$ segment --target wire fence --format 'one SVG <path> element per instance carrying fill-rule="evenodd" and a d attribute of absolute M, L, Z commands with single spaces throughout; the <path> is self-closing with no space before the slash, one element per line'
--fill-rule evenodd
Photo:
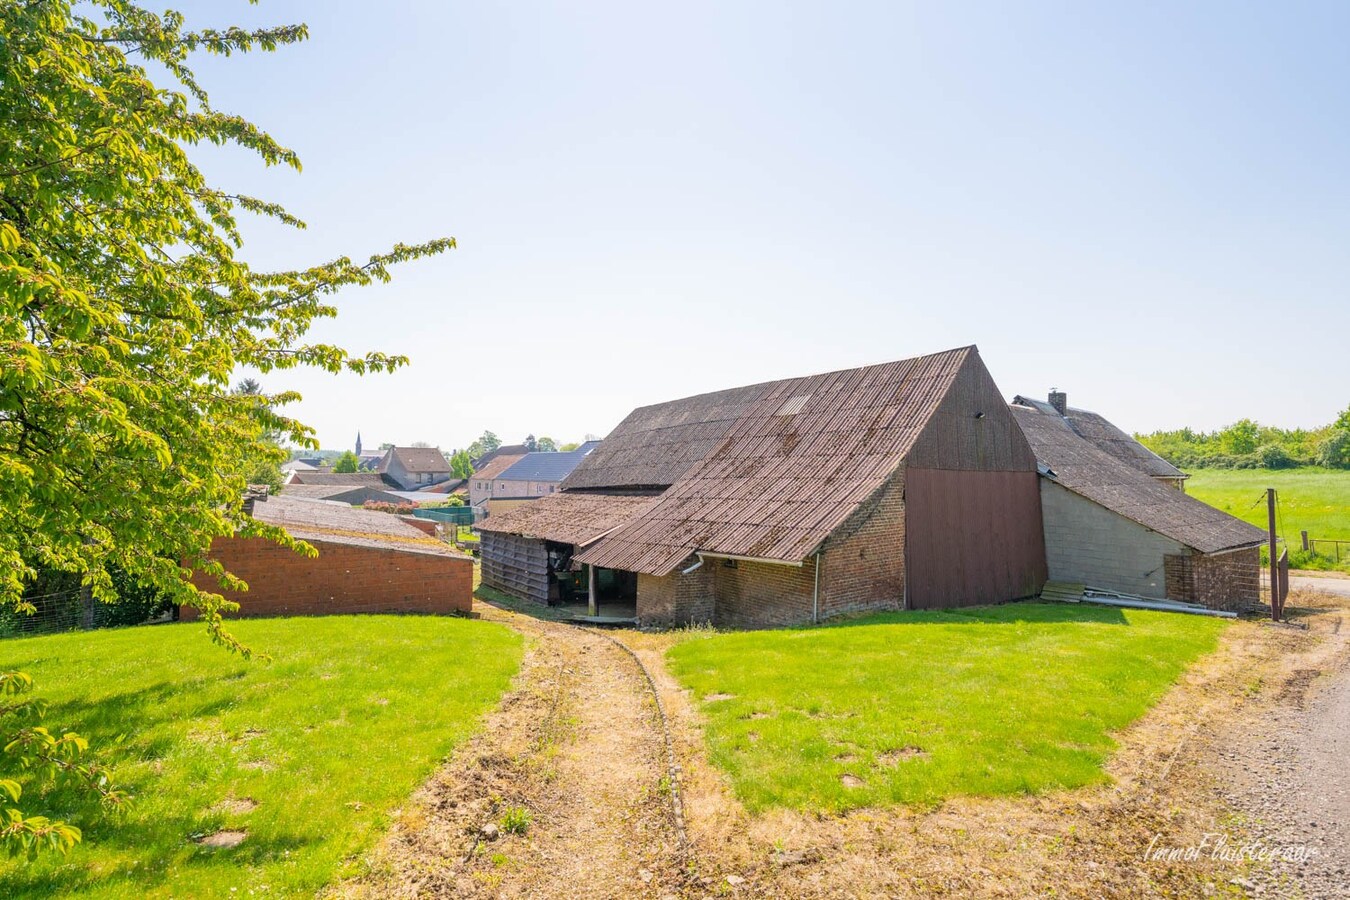
<path fill-rule="evenodd" d="M 173 606 L 157 595 L 115 575 L 113 580 L 120 596 L 115 604 L 95 600 L 76 575 L 49 572 L 40 574 L 24 591 L 24 603 L 32 609 L 0 608 L 0 639 L 5 638 L 144 624 L 173 618 Z"/>

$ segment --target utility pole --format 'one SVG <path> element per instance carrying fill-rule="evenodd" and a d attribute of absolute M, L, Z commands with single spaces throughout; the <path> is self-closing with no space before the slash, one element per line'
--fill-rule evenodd
<path fill-rule="evenodd" d="M 1272 621 L 1280 621 L 1282 617 L 1282 599 L 1280 595 L 1280 586 L 1278 570 L 1278 565 L 1276 523 L 1276 490 L 1272 488 L 1267 488 L 1269 554 L 1270 568 L 1270 596 Z"/>

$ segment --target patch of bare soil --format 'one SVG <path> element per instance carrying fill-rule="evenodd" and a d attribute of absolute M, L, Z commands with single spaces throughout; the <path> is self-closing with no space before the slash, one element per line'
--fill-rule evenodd
<path fill-rule="evenodd" d="M 619 635 L 646 663 L 664 699 L 682 768 L 691 878 L 682 896 L 725 895 L 786 897 L 1168 897 L 1243 896 L 1257 890 L 1267 868 L 1230 851 L 1248 839 L 1247 819 L 1231 806 L 1225 791 L 1234 779 L 1231 738 L 1223 737 L 1238 723 L 1257 723 L 1301 692 L 1312 671 L 1334 669 L 1344 650 L 1340 627 L 1345 611 L 1334 603 L 1293 596 L 1290 607 L 1308 606 L 1308 630 L 1241 621 L 1226 630 L 1218 651 L 1195 665 L 1156 707 L 1118 737 L 1118 750 L 1106 763 L 1111 784 L 1038 796 L 952 799 L 933 809 L 868 809 L 834 817 L 778 810 L 753 817 L 740 805 L 723 776 L 706 759 L 697 710 L 663 666 L 663 652 L 677 637 L 628 632 Z"/>
<path fill-rule="evenodd" d="M 221 830 L 202 837 L 196 842 L 203 846 L 213 848 L 231 848 L 237 846 L 244 841 L 247 836 L 247 832 L 236 830 Z"/>
<path fill-rule="evenodd" d="M 650 689 L 632 658 L 602 635 L 478 604 L 481 614 L 521 630 L 528 638 L 525 659 L 516 683 L 476 737 L 463 745 L 399 815 L 386 840 L 370 855 L 367 873 L 334 889 L 335 896 L 381 898 L 440 897 L 658 897 L 681 892 L 682 879 L 668 783 L 664 740 Z"/>

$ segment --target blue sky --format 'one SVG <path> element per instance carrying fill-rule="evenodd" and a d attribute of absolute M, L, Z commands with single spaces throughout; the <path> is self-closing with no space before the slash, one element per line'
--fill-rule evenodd
<path fill-rule="evenodd" d="M 634 406 L 724 387 L 890 360 L 975 343 L 1004 393 L 1042 394 L 1053 385 L 1129 429 L 1221 426 L 1244 415 L 1284 426 L 1324 424 L 1350 402 L 1350 97 L 1350 4 L 682 3 L 214 2 L 182 6 L 195 25 L 309 23 L 311 40 L 276 53 L 203 59 L 197 69 L 218 108 L 244 114 L 301 153 L 305 172 L 266 168 L 240 151 L 199 150 L 201 164 L 219 186 L 281 200 L 311 225 L 298 233 L 264 223 L 247 228 L 247 257 L 258 266 L 295 266 L 450 234 L 460 249 L 398 270 L 393 284 L 340 294 L 340 317 L 315 329 L 316 339 L 410 355 L 413 365 L 390 377 L 276 372 L 264 384 L 305 394 L 295 413 L 317 428 L 324 447 L 347 447 L 359 427 L 368 447 L 383 441 L 463 446 L 486 427 L 513 441 L 531 431 L 565 440 L 608 431 Z"/>

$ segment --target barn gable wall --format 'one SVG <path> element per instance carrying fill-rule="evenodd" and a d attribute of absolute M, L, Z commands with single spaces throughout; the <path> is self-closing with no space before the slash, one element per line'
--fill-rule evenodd
<path fill-rule="evenodd" d="M 909 467 L 947 470 L 1036 471 L 1036 458 L 990 374 L 976 353 L 967 357 L 949 389 L 905 458 Z"/>

